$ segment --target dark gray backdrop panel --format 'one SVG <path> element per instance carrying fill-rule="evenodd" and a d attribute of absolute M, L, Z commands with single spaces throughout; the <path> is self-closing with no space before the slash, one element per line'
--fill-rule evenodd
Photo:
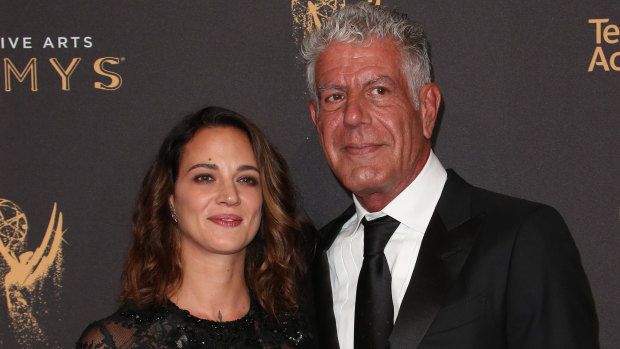
<path fill-rule="evenodd" d="M 49 280 L 30 295 L 42 298 L 34 310 L 52 347 L 69 347 L 88 323 L 114 311 L 120 273 L 129 243 L 129 217 L 142 175 L 169 127 L 182 116 L 210 103 L 227 107 L 253 118 L 285 154 L 308 211 L 319 227 L 349 205 L 349 199 L 328 170 L 308 114 L 303 69 L 297 61 L 297 46 L 290 1 L 206 2 L 88 2 L 58 1 L 48 4 L 35 1 L 3 1 L 0 16 L 0 37 L 6 38 L 0 54 L 22 70 L 31 58 L 37 58 L 38 92 L 30 91 L 29 79 L 22 84 L 12 77 L 12 91 L 0 90 L 0 197 L 16 203 L 27 214 L 29 225 L 25 250 L 35 250 L 40 244 L 55 201 L 63 214 L 65 227 L 61 288 L 56 290 Z M 507 1 L 485 4 L 476 1 L 442 2 L 385 0 L 381 3 L 398 7 L 423 24 L 431 40 L 436 79 L 444 99 L 435 150 L 445 166 L 454 168 L 473 184 L 552 205 L 563 214 L 575 238 L 592 285 L 600 321 L 601 347 L 610 348 L 620 341 L 620 275 L 620 236 L 619 93 L 620 71 L 599 67 L 587 72 L 597 46 L 609 57 L 620 50 L 619 43 L 596 43 L 596 26 L 587 20 L 608 17 L 608 24 L 620 26 L 620 6 L 616 1 L 600 0 L 590 3 Z M 94 82 L 110 82 L 93 71 L 93 63 L 100 57 L 118 57 L 120 64 L 106 66 L 123 78 L 122 86 L 113 92 L 94 89 Z M 15 329 L 11 327 L 5 300 L 0 303 L 0 347 L 16 347 Z M 62 91 L 59 77 L 48 60 L 54 56 L 65 68 L 74 57 L 82 58 L 70 80 L 70 91 Z M 76 48 L 42 48 L 47 37 L 81 37 Z M 32 48 L 11 48 L 7 38 L 32 37 Z M 0 277 L 4 278 L 8 270 L 4 260 L 0 261 Z M 90 48 L 84 46 L 83 37 L 92 37 Z"/>

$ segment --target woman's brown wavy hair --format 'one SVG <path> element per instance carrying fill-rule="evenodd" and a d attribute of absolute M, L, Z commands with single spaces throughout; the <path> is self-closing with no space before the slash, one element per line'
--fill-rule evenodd
<path fill-rule="evenodd" d="M 164 304 L 169 296 L 179 288 L 182 277 L 180 239 L 178 227 L 171 217 L 168 199 L 173 192 L 183 148 L 200 129 L 208 127 L 234 127 L 243 131 L 247 134 L 258 164 L 263 200 L 261 225 L 255 238 L 247 248 L 245 262 L 245 276 L 247 284 L 267 313 L 274 317 L 296 314 L 300 306 L 302 281 L 307 271 L 307 261 L 314 244 L 315 229 L 298 202 L 296 192 L 285 160 L 257 126 L 246 118 L 232 111 L 218 107 L 207 107 L 194 114 L 187 116 L 172 129 L 165 139 L 156 158 L 151 165 L 142 183 L 132 219 L 133 243 L 122 276 L 122 285 L 119 301 L 124 304 L 143 306 L 151 304 Z"/>

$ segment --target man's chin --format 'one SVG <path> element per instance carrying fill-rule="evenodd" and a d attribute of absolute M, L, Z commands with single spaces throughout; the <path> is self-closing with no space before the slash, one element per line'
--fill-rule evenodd
<path fill-rule="evenodd" d="M 381 180 L 382 177 L 378 175 L 370 176 L 366 175 L 361 177 L 355 176 L 354 174 L 350 174 L 347 178 L 341 178 L 341 183 L 350 191 L 359 196 L 366 196 L 379 191 L 384 181 Z"/>

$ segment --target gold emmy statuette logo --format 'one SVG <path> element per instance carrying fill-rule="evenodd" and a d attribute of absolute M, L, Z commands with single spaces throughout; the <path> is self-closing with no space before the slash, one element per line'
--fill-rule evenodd
<path fill-rule="evenodd" d="M 62 251 L 63 233 L 63 217 L 61 212 L 57 212 L 57 205 L 54 203 L 49 223 L 40 246 L 33 251 L 26 250 L 26 238 L 28 231 L 28 224 L 25 213 L 14 203 L 8 200 L 0 198 L 0 250 L 4 263 L 0 262 L 0 282 L 3 282 L 10 325 L 17 342 L 21 347 L 28 348 L 45 344 L 49 346 L 49 340 L 37 319 L 40 316 L 49 316 L 50 312 L 49 305 L 59 303 L 63 265 Z"/>
<path fill-rule="evenodd" d="M 346 0 L 316 0 L 312 1 L 298 0 L 292 0 L 291 7 L 293 19 L 293 30 L 295 41 L 299 44 L 306 34 L 315 30 L 321 28 L 323 22 L 333 14 L 337 10 L 345 6 L 346 4 Z M 381 5 L 381 0 L 368 0 L 368 2 L 377 5 Z"/>
<path fill-rule="evenodd" d="M 294 38 L 298 44 L 305 36 L 308 33 L 321 28 L 322 23 L 334 13 L 338 9 L 345 6 L 345 0 L 316 0 L 312 1 L 296 0 L 292 0 L 291 7 L 293 19 L 293 26 Z"/>

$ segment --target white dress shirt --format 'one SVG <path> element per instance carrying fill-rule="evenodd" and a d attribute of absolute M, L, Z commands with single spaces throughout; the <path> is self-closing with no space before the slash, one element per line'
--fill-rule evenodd
<path fill-rule="evenodd" d="M 425 166 L 412 183 L 408 186 L 380 212 L 367 212 L 353 195 L 356 212 L 343 226 L 340 232 L 327 252 L 332 290 L 334 311 L 340 348 L 345 349 L 353 349 L 355 307 L 357 284 L 363 260 L 364 227 L 360 223 L 365 216 L 369 221 L 388 214 L 401 223 L 388 242 L 384 251 L 392 275 L 392 296 L 394 307 L 394 320 L 396 320 L 401 303 L 411 279 L 423 237 L 441 193 L 447 177 L 446 171 L 432 151 L 431 152 Z"/>

